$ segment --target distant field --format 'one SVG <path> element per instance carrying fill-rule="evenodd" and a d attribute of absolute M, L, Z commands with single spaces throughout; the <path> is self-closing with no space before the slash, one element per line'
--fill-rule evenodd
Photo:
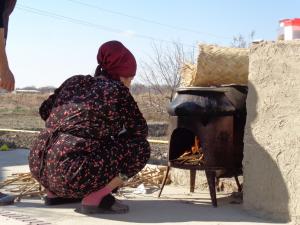
<path fill-rule="evenodd" d="M 5 94 L 0 96 L 0 128 L 4 128 L 23 129 L 35 130 L 40 129 L 44 127 L 44 122 L 40 118 L 38 112 L 39 105 L 49 96 L 44 94 L 36 95 L 38 94 Z"/>
<path fill-rule="evenodd" d="M 38 112 L 39 107 L 44 100 L 48 97 L 48 94 L 26 94 L 6 94 L 0 95 L 0 128 L 24 129 L 31 130 L 38 130 L 44 128 L 44 122 L 40 118 Z M 166 98 L 162 98 L 161 96 L 151 96 L 151 98 L 146 94 L 141 94 L 137 96 L 134 96 L 144 116 L 148 122 L 158 121 L 159 122 L 167 121 L 168 117 L 167 113 L 165 111 L 165 106 L 168 102 Z"/>

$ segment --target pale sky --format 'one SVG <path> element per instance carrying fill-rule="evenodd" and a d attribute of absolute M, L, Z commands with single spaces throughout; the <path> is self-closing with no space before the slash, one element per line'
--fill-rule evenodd
<path fill-rule="evenodd" d="M 279 19 L 300 17 L 300 0 L 292 0 L 279 1 L 273 0 L 142 0 L 50 0 L 18 0 L 16 8 L 10 18 L 7 51 L 11 69 L 15 75 L 17 88 L 33 85 L 37 87 L 46 86 L 58 86 L 67 78 L 76 74 L 92 74 L 97 65 L 96 56 L 99 46 L 103 43 L 110 40 L 119 40 L 137 57 L 138 65 L 143 61 L 147 61 L 148 56 L 152 54 L 151 44 L 155 41 L 166 45 L 174 41 L 183 43 L 187 50 L 196 47 L 196 43 L 204 42 L 229 46 L 233 36 L 241 34 L 247 38 L 251 31 L 255 31 L 255 39 L 276 40 Z M 136 78 L 139 80 L 139 73 Z"/>

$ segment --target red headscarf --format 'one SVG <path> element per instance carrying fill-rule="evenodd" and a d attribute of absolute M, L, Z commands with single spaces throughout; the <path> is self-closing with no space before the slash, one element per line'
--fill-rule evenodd
<path fill-rule="evenodd" d="M 107 74 L 109 76 L 114 79 L 120 80 L 118 79 L 121 77 L 131 77 L 135 75 L 137 66 L 135 58 L 131 52 L 120 42 L 116 41 L 110 41 L 105 43 L 100 47 L 97 55 L 97 59 L 98 63 L 101 67 Z"/>

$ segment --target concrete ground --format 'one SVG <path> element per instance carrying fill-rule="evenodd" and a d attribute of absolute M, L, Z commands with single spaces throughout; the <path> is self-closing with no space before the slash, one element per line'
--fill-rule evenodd
<path fill-rule="evenodd" d="M 88 216 L 79 214 L 73 211 L 80 204 L 70 204 L 58 206 L 44 206 L 42 199 L 24 199 L 10 206 L 0 206 L 0 224 L 7 225 L 13 224 L 16 225 L 20 224 L 45 225 L 76 225 L 103 224 L 107 225 L 120 224 L 163 224 L 165 225 L 178 223 L 190 225 L 195 224 L 199 225 L 203 224 L 208 225 L 241 224 L 245 225 L 252 224 L 259 225 L 275 223 L 271 221 L 265 220 L 254 216 L 243 210 L 242 204 L 232 204 L 235 200 L 231 195 L 217 193 L 218 203 L 218 208 L 212 208 L 208 191 L 204 192 L 198 190 L 194 193 L 189 193 L 188 187 L 167 185 L 165 188 L 160 199 L 157 198 L 157 190 L 150 190 L 145 194 L 135 193 L 136 189 L 124 188 L 117 197 L 130 206 L 130 210 L 128 214 L 114 215 L 106 215 L 100 214 Z M 6 152 L 0 152 L 0 182 L 12 173 L 29 171 L 27 163 L 28 150 L 13 150 Z"/>

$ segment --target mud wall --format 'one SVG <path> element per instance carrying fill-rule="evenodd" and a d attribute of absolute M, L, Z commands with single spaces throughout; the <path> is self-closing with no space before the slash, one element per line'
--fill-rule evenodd
<path fill-rule="evenodd" d="M 244 207 L 247 209 L 264 216 L 283 221 L 295 220 L 299 221 L 300 215 L 300 41 L 283 41 L 281 42 L 266 42 L 254 45 L 250 50 L 249 71 L 249 92 L 247 100 L 247 109 L 248 113 L 244 139 L 245 145 L 243 165 L 244 167 Z"/>

